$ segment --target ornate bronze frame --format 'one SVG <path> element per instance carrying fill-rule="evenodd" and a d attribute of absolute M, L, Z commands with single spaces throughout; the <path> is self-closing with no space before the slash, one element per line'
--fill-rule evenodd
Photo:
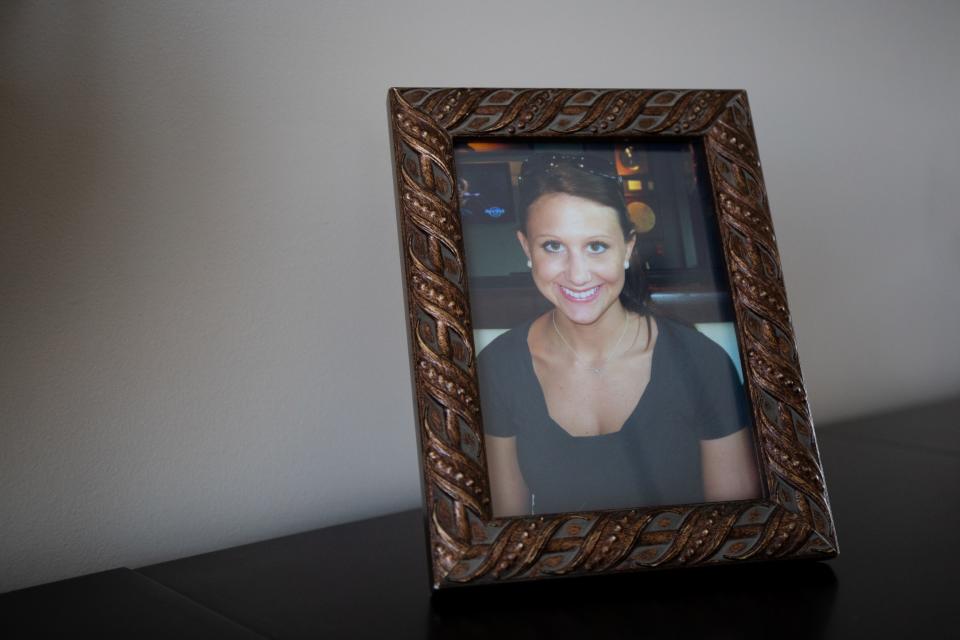
<path fill-rule="evenodd" d="M 832 558 L 839 549 L 799 363 L 746 93 L 738 90 L 464 89 L 397 88 L 389 90 L 388 100 L 398 208 L 423 489 L 433 588 L 566 576 L 790 558 Z M 493 519 L 483 444 L 463 246 L 454 176 L 453 139 L 459 136 L 474 138 L 660 138 L 684 136 L 703 140 L 728 270 L 747 390 L 754 406 L 755 433 L 766 497 L 761 500 Z"/>

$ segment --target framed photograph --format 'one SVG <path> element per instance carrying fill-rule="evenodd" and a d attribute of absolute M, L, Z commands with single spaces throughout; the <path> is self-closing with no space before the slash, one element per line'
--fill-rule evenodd
<path fill-rule="evenodd" d="M 826 559 L 837 555 L 837 541 L 794 341 L 747 99 L 743 90 L 391 89 L 388 98 L 423 491 L 433 588 L 788 558 Z"/>

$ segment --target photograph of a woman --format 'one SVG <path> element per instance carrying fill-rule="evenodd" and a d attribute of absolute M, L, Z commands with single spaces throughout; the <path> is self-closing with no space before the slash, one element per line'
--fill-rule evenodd
<path fill-rule="evenodd" d="M 751 413 L 738 372 L 728 352 L 693 327 L 658 313 L 650 302 L 645 259 L 640 250 L 636 220 L 624 199 L 624 182 L 613 154 L 539 151 L 527 154 L 512 185 L 516 196 L 512 233 L 544 310 L 500 333 L 480 350 L 477 363 L 486 453 L 495 516 L 509 516 L 758 498 L 760 487 L 750 431 Z"/>

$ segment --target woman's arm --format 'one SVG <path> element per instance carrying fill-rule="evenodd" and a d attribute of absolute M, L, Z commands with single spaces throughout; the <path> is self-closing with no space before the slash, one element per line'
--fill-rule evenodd
<path fill-rule="evenodd" d="M 494 515 L 498 517 L 530 514 L 530 494 L 520 470 L 517 454 L 516 437 L 485 436 L 486 454 L 491 487 Z"/>
<path fill-rule="evenodd" d="M 729 435 L 716 439 L 700 441 L 703 470 L 704 496 L 707 502 L 750 499 L 760 497 L 759 477 L 749 434 L 747 429 L 741 429 Z"/>

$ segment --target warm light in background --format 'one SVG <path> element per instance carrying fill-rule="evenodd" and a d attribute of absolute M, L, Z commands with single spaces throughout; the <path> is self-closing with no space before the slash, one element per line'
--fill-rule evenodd
<path fill-rule="evenodd" d="M 509 150 L 514 147 L 506 143 L 479 141 L 472 141 L 467 143 L 467 146 L 472 150 L 478 152 L 504 151 Z"/>
<path fill-rule="evenodd" d="M 652 230 L 656 223 L 656 216 L 653 210 L 646 203 L 639 201 L 632 201 L 627 206 L 628 214 L 638 233 L 646 233 Z"/>
<path fill-rule="evenodd" d="M 633 146 L 627 146 L 616 150 L 615 157 L 616 170 L 618 175 L 623 176 L 634 175 L 640 173 L 646 173 L 649 169 L 645 152 L 637 151 Z"/>

